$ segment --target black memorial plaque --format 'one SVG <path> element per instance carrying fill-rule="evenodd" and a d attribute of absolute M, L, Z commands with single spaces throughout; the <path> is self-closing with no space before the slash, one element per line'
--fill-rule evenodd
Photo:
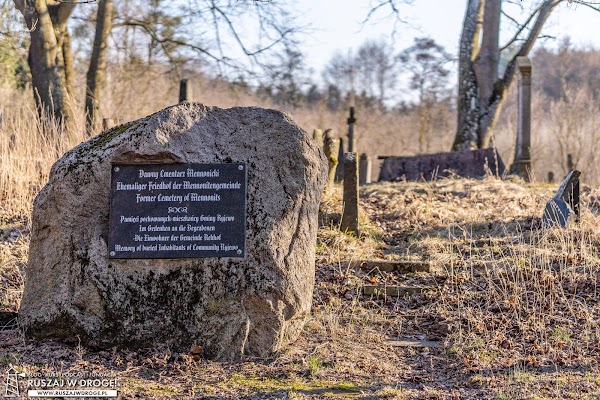
<path fill-rule="evenodd" d="M 147 259 L 226 257 L 245 257 L 246 184 L 247 180 L 246 164 L 241 163 L 213 164 L 112 164 L 108 249 L 110 258 Z"/>

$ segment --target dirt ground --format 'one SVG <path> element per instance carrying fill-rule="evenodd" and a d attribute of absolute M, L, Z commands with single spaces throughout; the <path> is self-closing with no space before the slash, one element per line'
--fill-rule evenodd
<path fill-rule="evenodd" d="M 540 218 L 546 201 L 552 196 L 557 186 L 528 184 L 489 178 L 482 181 L 446 179 L 435 182 L 374 184 L 361 187 L 361 238 L 338 231 L 341 210 L 340 187 L 324 198 L 321 208 L 313 312 L 300 339 L 283 352 L 269 359 L 247 359 L 240 363 L 222 363 L 202 359 L 191 353 L 179 354 L 158 348 L 135 352 L 122 350 L 92 351 L 76 343 L 34 342 L 24 337 L 11 313 L 18 309 L 26 267 L 29 229 L 28 215 L 16 215 L 0 207 L 0 324 L 0 373 L 3 383 L 10 364 L 24 374 L 67 372 L 103 373 L 117 378 L 120 398 L 277 399 L 534 399 L 600 399 L 600 310 L 599 301 L 600 190 L 583 187 L 581 221 L 566 228 L 543 229 Z M 430 272 L 409 273 L 360 267 L 365 260 L 415 261 L 429 266 Z M 374 295 L 367 288 L 378 287 Z"/>

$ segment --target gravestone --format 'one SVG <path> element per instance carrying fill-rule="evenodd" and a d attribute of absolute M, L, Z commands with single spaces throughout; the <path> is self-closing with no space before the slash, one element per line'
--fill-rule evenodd
<path fill-rule="evenodd" d="M 179 98 L 179 102 L 191 102 L 192 100 L 192 90 L 191 81 L 188 79 L 181 79 L 180 81 Z"/>
<path fill-rule="evenodd" d="M 340 228 L 343 232 L 353 233 L 357 236 L 359 236 L 359 211 L 358 207 L 359 197 L 358 166 L 358 158 L 356 153 L 351 152 L 344 155 L 344 171 L 343 194 L 343 210 Z"/>
<path fill-rule="evenodd" d="M 53 165 L 48 182 L 35 199 L 26 283 L 19 313 L 20 323 L 29 337 L 71 339 L 96 348 L 168 346 L 182 352 L 200 348 L 204 357 L 235 361 L 246 355 L 267 356 L 297 338 L 310 311 L 315 271 L 314 261 L 319 202 L 326 178 L 327 165 L 321 148 L 284 113 L 258 108 L 221 109 L 185 102 L 142 119 L 112 129 L 72 149 Z"/>
<path fill-rule="evenodd" d="M 335 177 L 335 182 L 342 182 L 344 178 L 344 155 L 346 152 L 346 143 L 344 138 L 339 138 L 338 164 L 336 168 Z"/>
<path fill-rule="evenodd" d="M 580 185 L 579 178 L 581 174 L 579 171 L 571 171 L 563 181 L 554 197 L 546 203 L 542 219 L 543 226 L 548 227 L 559 225 L 564 228 L 573 217 L 572 216 L 574 213 L 576 222 L 580 215 L 580 207 L 579 203 L 580 197 Z"/>
<path fill-rule="evenodd" d="M 359 161 L 359 185 L 365 185 L 371 183 L 372 163 L 371 158 L 365 153 L 361 153 Z"/>
<path fill-rule="evenodd" d="M 467 178 L 481 178 L 490 173 L 495 176 L 502 176 L 506 170 L 500 155 L 493 149 L 479 149 L 454 152 L 402 157 L 379 157 L 383 162 L 380 170 L 379 181 L 397 181 L 405 179 L 409 181 L 434 180 L 438 178 L 456 175 Z"/>

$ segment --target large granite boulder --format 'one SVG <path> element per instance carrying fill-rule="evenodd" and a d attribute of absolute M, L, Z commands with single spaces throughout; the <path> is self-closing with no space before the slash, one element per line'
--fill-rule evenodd
<path fill-rule="evenodd" d="M 260 108 L 241 108 L 221 109 L 193 103 L 184 103 L 161 111 L 148 117 L 111 129 L 71 150 L 54 164 L 47 184 L 36 197 L 33 210 L 33 226 L 24 293 L 19 313 L 20 321 L 28 335 L 37 338 L 79 339 L 85 344 L 101 348 L 117 346 L 134 348 L 164 345 L 183 350 L 200 345 L 206 357 L 233 360 L 247 355 L 267 356 L 298 336 L 310 311 L 314 281 L 314 261 L 319 200 L 326 180 L 327 163 L 324 156 L 313 140 L 284 113 Z M 110 259 L 107 246 L 111 164 L 158 163 L 222 163 L 245 162 L 248 168 L 245 258 L 137 259 Z"/>

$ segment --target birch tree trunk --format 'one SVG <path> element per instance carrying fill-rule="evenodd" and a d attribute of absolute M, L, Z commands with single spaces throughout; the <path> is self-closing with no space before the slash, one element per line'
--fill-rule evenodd
<path fill-rule="evenodd" d="M 89 68 L 87 74 L 87 81 L 85 107 L 86 119 L 86 129 L 89 135 L 93 134 L 98 129 L 102 117 L 101 112 L 101 101 L 106 79 L 106 62 L 107 42 L 112 26 L 112 22 L 113 0 L 99 0 L 98 6 L 95 36 Z"/>
<path fill-rule="evenodd" d="M 493 130 L 502 108 L 506 93 L 516 73 L 516 57 L 527 56 L 531 50 L 544 24 L 552 11 L 562 0 L 543 0 L 509 43 L 515 44 L 521 35 L 527 33 L 515 54 L 510 59 L 504 72 L 499 70 L 500 58 L 499 37 L 502 0 L 468 0 L 460 42 L 458 97 L 458 114 L 457 129 L 453 146 L 454 151 L 489 147 Z"/>
<path fill-rule="evenodd" d="M 72 120 L 71 99 L 74 90 L 73 75 L 73 58 L 70 39 L 66 24 L 75 6 L 74 4 L 43 0 L 26 1 L 22 0 L 14 0 L 16 8 L 21 12 L 30 31 L 31 41 L 28 58 L 28 62 L 32 75 L 33 93 L 40 116 L 53 116 L 57 122 L 69 125 Z"/>

